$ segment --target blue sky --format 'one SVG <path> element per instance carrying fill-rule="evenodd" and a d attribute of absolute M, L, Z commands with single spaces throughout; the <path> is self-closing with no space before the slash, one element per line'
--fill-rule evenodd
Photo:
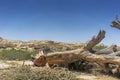
<path fill-rule="evenodd" d="M 111 23 L 115 18 L 116 14 L 120 16 L 120 0 L 0 0 L 0 36 L 8 39 L 17 40 L 22 40 L 26 41 L 31 40 L 51 40 L 65 42 L 85 42 L 89 41 L 92 37 L 93 36 L 98 34 L 99 30 L 105 30 L 106 32 L 106 36 L 104 40 L 101 42 L 107 45 L 116 44 L 120 45 L 120 39 L 119 34 L 120 36 L 120 30 L 115 29 L 110 27 Z"/>

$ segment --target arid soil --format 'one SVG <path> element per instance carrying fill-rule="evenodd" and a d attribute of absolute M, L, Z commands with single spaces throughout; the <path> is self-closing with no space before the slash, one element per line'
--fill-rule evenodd
<path fill-rule="evenodd" d="M 0 70 L 4 70 L 10 68 L 11 67 L 15 67 L 25 65 L 29 66 L 34 64 L 30 61 L 5 61 L 1 60 L 0 63 Z M 83 72 L 77 72 L 73 71 L 73 73 L 75 73 L 77 77 L 78 78 L 82 78 L 84 80 L 103 80 L 100 78 L 102 77 L 97 75 L 96 77 L 95 75 Z M 120 79 L 116 79 L 112 78 L 112 80 L 118 80 Z M 111 80 L 111 78 L 109 79 L 103 79 L 106 80 Z M 104 76 L 105 78 L 108 76 Z"/>

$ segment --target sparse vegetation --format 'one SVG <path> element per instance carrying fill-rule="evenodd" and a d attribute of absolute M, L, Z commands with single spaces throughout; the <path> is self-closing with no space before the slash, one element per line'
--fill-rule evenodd
<path fill-rule="evenodd" d="M 36 51 L 30 52 L 26 50 L 17 50 L 13 49 L 11 50 L 1 50 L 0 53 L 0 59 L 5 60 L 30 60 L 31 59 L 31 55 L 38 53 Z"/>
<path fill-rule="evenodd" d="M 92 48 L 97 51 L 108 47 L 104 45 L 99 45 Z"/>
<path fill-rule="evenodd" d="M 35 68 L 37 67 L 31 68 L 27 66 L 22 66 L 24 67 L 18 67 L 13 69 L 13 68 L 8 69 L 10 70 L 3 71 L 5 70 L 1 71 L 0 72 L 0 80 L 84 80 L 82 79 L 77 79 L 75 75 L 76 74 L 71 73 L 73 72 L 68 71 L 68 69 L 64 68 L 56 68 L 52 69 L 44 67 L 45 68 Z"/>

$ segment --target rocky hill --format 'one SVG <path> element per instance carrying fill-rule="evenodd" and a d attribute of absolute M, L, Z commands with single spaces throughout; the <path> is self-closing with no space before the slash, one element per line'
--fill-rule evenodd
<path fill-rule="evenodd" d="M 86 44 L 82 43 L 69 43 L 59 42 L 48 40 L 36 40 L 26 41 L 28 42 L 24 41 L 16 40 L 11 40 L 5 39 L 1 37 L 0 38 L 0 48 L 1 50 L 5 49 L 10 50 L 10 49 L 23 50 L 33 51 L 34 50 L 43 50 L 48 52 L 59 51 L 71 50 L 75 49 L 80 48 Z"/>

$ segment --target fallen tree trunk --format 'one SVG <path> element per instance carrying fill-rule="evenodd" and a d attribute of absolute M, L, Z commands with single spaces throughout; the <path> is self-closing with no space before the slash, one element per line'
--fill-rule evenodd
<path fill-rule="evenodd" d="M 43 56 L 43 52 L 42 52 L 38 54 L 34 57 L 33 58 L 34 60 L 33 61 L 36 66 L 44 66 L 47 61 L 49 65 L 50 64 L 62 64 L 60 65 L 65 64 L 71 63 L 75 61 L 77 61 L 81 58 L 79 56 L 82 54 L 84 54 L 82 53 L 87 51 L 88 53 L 88 51 L 92 52 L 93 51 L 92 48 L 94 46 L 100 42 L 105 36 L 105 31 L 103 30 L 104 31 L 100 31 L 97 36 L 92 38 L 93 39 L 89 41 L 87 45 L 84 46 L 86 47 L 84 47 L 80 50 L 76 50 L 64 52 L 55 53 L 53 54 L 51 53 L 45 56 L 44 54 Z"/>
<path fill-rule="evenodd" d="M 88 51 L 84 51 L 84 48 L 83 50 L 81 49 L 82 50 L 69 51 L 65 52 L 55 53 L 49 54 L 46 56 L 48 64 L 52 64 L 65 65 L 65 66 L 73 62 L 78 61 L 82 59 L 82 60 L 94 63 L 97 63 L 105 72 L 109 72 L 109 69 L 108 64 L 112 64 L 119 65 L 120 67 L 120 57 L 108 55 L 99 55 L 93 54 Z"/>
<path fill-rule="evenodd" d="M 118 52 L 114 52 L 108 55 L 112 56 L 120 56 L 120 51 L 116 51 Z"/>
<path fill-rule="evenodd" d="M 100 55 L 90 54 L 92 55 L 88 55 L 85 57 L 84 58 L 85 61 L 94 62 L 98 64 L 104 71 L 108 73 L 110 69 L 109 66 L 109 64 L 112 64 L 120 66 L 120 57 L 108 55 Z"/>
<path fill-rule="evenodd" d="M 46 58 L 42 61 L 38 61 L 37 65 L 40 64 L 42 64 L 39 66 L 43 65 L 44 62 L 44 66 L 47 62 L 49 65 L 56 64 L 60 66 L 66 66 L 67 68 L 68 64 L 72 63 L 76 61 L 78 61 L 82 59 L 82 60 L 94 63 L 96 63 L 106 72 L 110 71 L 108 70 L 108 66 L 106 65 L 111 64 L 119 65 L 120 67 L 120 57 L 108 55 L 99 55 L 93 54 L 88 51 L 86 51 L 83 49 L 80 49 L 76 50 L 63 52 L 59 52 L 51 53 L 45 56 L 39 57 L 40 58 L 44 57 Z"/>
<path fill-rule="evenodd" d="M 120 58 L 115 56 L 114 57 L 109 55 L 99 55 L 91 53 L 92 47 L 99 43 L 105 36 L 105 31 L 100 31 L 98 35 L 97 36 L 92 38 L 92 40 L 88 42 L 88 44 L 84 47 L 80 49 L 70 51 L 60 52 L 49 53 L 46 55 L 43 54 L 43 52 L 38 54 L 35 56 L 33 61 L 34 65 L 39 66 L 44 66 L 48 63 L 50 65 L 56 64 L 60 66 L 66 66 L 67 68 L 68 64 L 78 61 L 80 61 L 82 58 L 82 60 L 94 63 L 96 63 L 106 72 L 108 72 L 107 64 L 111 63 L 113 64 L 120 65 Z"/>
<path fill-rule="evenodd" d="M 102 54 L 105 55 L 113 53 L 117 51 L 117 45 L 111 45 L 111 46 L 104 49 L 102 49 L 98 51 L 95 52 L 95 54 L 102 55 Z"/>

